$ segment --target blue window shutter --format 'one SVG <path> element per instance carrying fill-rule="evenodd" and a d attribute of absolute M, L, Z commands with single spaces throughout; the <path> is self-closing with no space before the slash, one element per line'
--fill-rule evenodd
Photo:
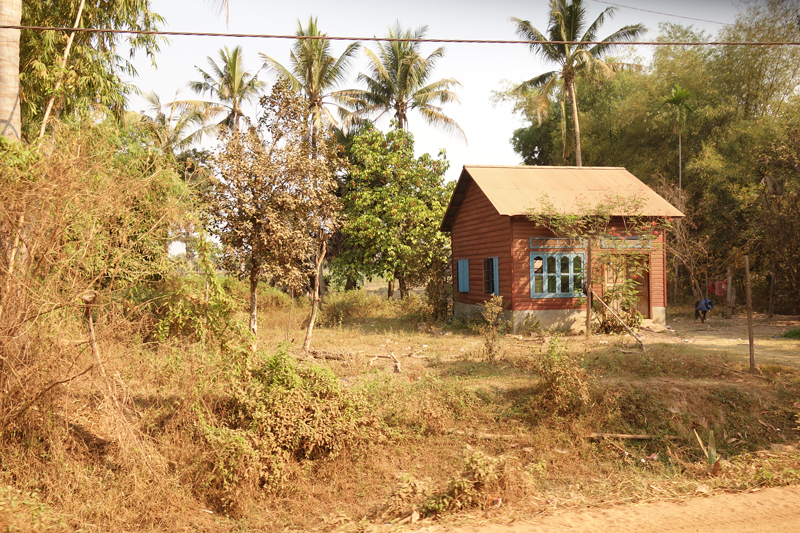
<path fill-rule="evenodd" d="M 499 257 L 492 257 L 493 279 L 493 291 L 494 295 L 499 295 Z"/>
<path fill-rule="evenodd" d="M 458 278 L 458 291 L 460 292 L 469 293 L 469 259 L 460 259 L 457 264 Z"/>

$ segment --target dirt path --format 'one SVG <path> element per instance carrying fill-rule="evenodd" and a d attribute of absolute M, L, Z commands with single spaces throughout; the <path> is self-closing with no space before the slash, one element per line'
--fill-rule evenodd
<path fill-rule="evenodd" d="M 549 516 L 505 525 L 473 526 L 450 530 L 454 533 L 553 533 L 570 532 L 659 533 L 701 532 L 706 533 L 755 533 L 800 531 L 800 487 L 783 487 L 760 490 L 755 492 L 696 498 L 683 502 L 662 502 L 628 506 Z"/>
<path fill-rule="evenodd" d="M 715 312 L 707 319 L 705 324 L 701 324 L 699 320 L 695 321 L 691 316 L 669 317 L 667 322 L 673 331 L 656 332 L 644 330 L 645 343 L 683 344 L 706 350 L 710 353 L 717 353 L 733 360 L 749 364 L 749 347 L 746 315 L 739 314 L 728 320 L 724 319 L 721 314 Z M 789 329 L 800 327 L 800 323 L 797 316 L 787 316 L 777 315 L 770 321 L 763 315 L 757 313 L 754 317 L 754 339 L 756 363 L 760 365 L 767 364 L 779 364 L 800 368 L 800 340 L 788 339 L 781 336 Z"/>

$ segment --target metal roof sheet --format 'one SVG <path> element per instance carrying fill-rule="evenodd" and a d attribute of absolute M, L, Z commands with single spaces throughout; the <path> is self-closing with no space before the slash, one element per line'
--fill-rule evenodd
<path fill-rule="evenodd" d="M 560 167 L 538 166 L 490 166 L 464 165 L 454 198 L 460 189 L 466 192 L 466 184 L 471 178 L 487 197 L 499 214 L 511 216 L 528 214 L 532 210 L 542 207 L 544 200 L 563 213 L 568 214 L 593 208 L 602 203 L 608 203 L 609 198 L 617 197 L 642 199 L 636 211 L 611 213 L 620 216 L 684 217 L 682 213 L 625 169 L 621 167 Z M 441 226 L 442 230 L 449 232 L 461 203 L 454 204 L 452 199 Z"/>

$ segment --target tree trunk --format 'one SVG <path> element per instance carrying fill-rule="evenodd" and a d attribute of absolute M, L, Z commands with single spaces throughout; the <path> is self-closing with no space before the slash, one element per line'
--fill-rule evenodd
<path fill-rule="evenodd" d="M 358 282 L 356 277 L 355 276 L 347 275 L 345 285 L 345 291 L 357 290 L 358 286 Z"/>
<path fill-rule="evenodd" d="M 387 292 L 387 299 L 392 299 L 394 296 L 394 279 L 388 281 Z"/>
<path fill-rule="evenodd" d="M 319 307 L 320 299 L 320 284 L 322 276 L 322 267 L 326 251 L 326 241 L 320 238 L 315 266 L 314 292 L 313 292 L 311 316 L 306 333 L 303 350 L 307 352 L 310 350 L 312 334 Z M 319 234 L 322 235 L 322 230 Z"/>
<path fill-rule="evenodd" d="M 0 134 L 10 140 L 20 141 L 21 135 L 20 101 L 19 94 L 19 53 L 20 29 L 0 29 Z M 20 24 L 22 12 L 22 0 L 1 0 L 0 5 L 0 25 L 16 26 Z"/>
<path fill-rule="evenodd" d="M 576 97 L 576 93 L 574 85 L 574 80 L 569 80 L 566 84 L 569 97 L 571 102 L 575 140 L 575 151 L 576 167 L 582 167 L 582 156 L 580 140 L 580 132 L 578 116 L 578 110 Z"/>
<path fill-rule="evenodd" d="M 251 267 L 250 280 L 250 306 L 249 329 L 253 336 L 253 338 L 251 347 L 253 352 L 257 352 L 257 290 L 260 271 L 258 266 Z"/>
<path fill-rule="evenodd" d="M 46 130 L 46 126 L 56 98 L 62 82 L 63 71 L 66 67 L 68 58 L 75 36 L 75 30 L 69 34 L 68 40 L 60 65 L 60 70 L 57 75 L 58 77 L 55 87 L 46 107 L 43 117 L 38 138 L 43 138 Z M 86 0 L 81 0 L 73 27 L 78 29 L 80 21 Z"/>
<path fill-rule="evenodd" d="M 404 276 L 400 276 L 398 279 L 399 288 L 400 294 L 400 298 L 404 300 L 405 299 L 407 299 L 409 295 L 409 291 L 407 286 L 406 281 Z"/>

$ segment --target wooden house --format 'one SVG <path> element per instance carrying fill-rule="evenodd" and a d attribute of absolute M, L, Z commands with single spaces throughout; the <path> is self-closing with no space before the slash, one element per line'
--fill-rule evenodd
<path fill-rule="evenodd" d="M 494 294 L 501 295 L 515 329 L 532 313 L 543 328 L 581 330 L 585 323 L 585 308 L 579 307 L 586 259 L 586 239 L 561 239 L 548 229 L 534 224 L 526 215 L 546 204 L 565 214 L 574 214 L 608 202 L 609 198 L 629 198 L 638 212 L 613 212 L 608 230 L 609 238 L 627 217 L 674 218 L 684 215 L 624 168 L 589 167 L 464 166 L 439 230 L 451 233 L 455 315 L 469 314 Z M 638 253 L 649 267 L 641 280 L 638 310 L 647 318 L 664 325 L 666 316 L 666 262 L 663 231 L 645 240 L 637 236 L 625 237 L 629 253 Z M 602 295 L 607 282 L 605 272 L 592 268 L 592 286 L 596 294 Z M 598 244 L 605 247 L 606 239 L 600 239 Z"/>

